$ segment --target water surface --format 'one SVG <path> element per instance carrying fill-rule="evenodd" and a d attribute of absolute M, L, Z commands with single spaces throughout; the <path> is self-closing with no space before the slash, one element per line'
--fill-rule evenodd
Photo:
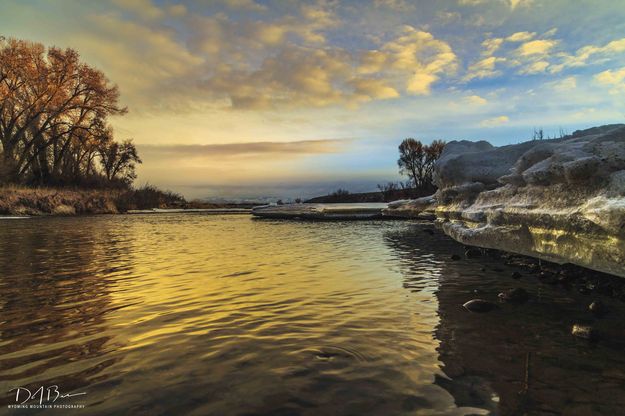
<path fill-rule="evenodd" d="M 257 220 L 245 215 L 164 214 L 150 215 L 43 218 L 0 222 L 0 414 L 35 414 L 39 411 L 7 409 L 14 400 L 13 388 L 58 385 L 63 392 L 86 392 L 65 402 L 85 404 L 85 409 L 63 410 L 57 414 L 214 415 L 511 414 L 619 414 L 625 406 L 625 357 L 620 336 L 625 333 L 622 304 L 608 300 L 611 313 L 599 321 L 584 310 L 591 298 L 556 286 L 543 285 L 526 275 L 519 282 L 510 278 L 512 268 L 493 258 L 450 260 L 451 254 L 463 254 L 464 248 L 433 229 L 430 224 L 394 221 L 330 222 L 323 223 Z M 533 299 L 526 305 L 506 305 L 486 315 L 471 314 L 460 306 L 474 296 L 494 300 L 500 290 L 518 286 L 527 288 Z M 572 338 L 569 329 L 574 322 L 593 323 L 610 335 L 596 344 Z"/>

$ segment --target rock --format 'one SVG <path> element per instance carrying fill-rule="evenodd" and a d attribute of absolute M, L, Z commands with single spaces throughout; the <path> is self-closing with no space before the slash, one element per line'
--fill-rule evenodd
<path fill-rule="evenodd" d="M 544 271 L 540 271 L 538 275 L 538 278 L 543 279 L 548 279 L 553 277 L 553 274 L 549 272 Z"/>
<path fill-rule="evenodd" d="M 76 211 L 74 207 L 62 204 L 56 206 L 52 208 L 51 213 L 54 215 L 75 215 Z"/>
<path fill-rule="evenodd" d="M 465 257 L 470 258 L 472 258 L 481 257 L 482 253 L 480 249 L 474 248 L 470 248 L 465 251 Z"/>
<path fill-rule="evenodd" d="M 444 232 L 465 245 L 496 249 L 538 258 L 560 264 L 569 263 L 618 276 L 625 277 L 625 124 L 615 124 L 579 131 L 558 139 L 534 141 L 499 147 L 494 147 L 486 142 L 457 141 L 448 143 L 434 168 L 434 180 L 439 189 L 435 195 L 417 203 L 404 201 L 386 209 L 383 215 L 419 213 L 423 211 L 434 212 Z"/>
<path fill-rule="evenodd" d="M 481 299 L 473 299 L 463 304 L 464 308 L 472 312 L 482 313 L 491 311 L 497 307 L 494 303 Z"/>
<path fill-rule="evenodd" d="M 461 259 L 461 257 L 459 255 L 455 254 L 454 253 L 451 257 L 451 259 L 456 261 Z"/>
<path fill-rule="evenodd" d="M 581 338 L 590 340 L 596 338 L 596 332 L 593 327 L 592 327 L 588 325 L 574 324 L 571 331 L 572 335 Z"/>
<path fill-rule="evenodd" d="M 412 200 L 401 200 L 388 203 L 388 207 L 382 210 L 383 215 L 388 217 L 411 218 L 436 219 L 433 210 L 437 203 L 437 201 L 433 195 L 419 198 Z"/>
<path fill-rule="evenodd" d="M 256 207 L 252 208 L 252 214 L 259 217 L 281 219 L 330 220 L 364 220 L 382 217 L 382 210 L 387 207 L 387 203 L 356 203 L 334 204 L 306 204 L 269 205 Z"/>
<path fill-rule="evenodd" d="M 523 276 L 517 271 L 516 271 L 512 273 L 511 277 L 514 279 L 519 279 Z"/>
<path fill-rule="evenodd" d="M 521 288 L 515 288 L 499 293 L 498 297 L 499 297 L 500 301 L 504 302 L 517 303 L 521 303 L 525 302 L 529 299 L 529 295 L 525 289 Z"/>
<path fill-rule="evenodd" d="M 606 308 L 604 304 L 600 300 L 596 300 L 591 303 L 588 307 L 589 311 L 591 311 L 594 315 L 599 316 L 603 316 L 606 312 Z"/>

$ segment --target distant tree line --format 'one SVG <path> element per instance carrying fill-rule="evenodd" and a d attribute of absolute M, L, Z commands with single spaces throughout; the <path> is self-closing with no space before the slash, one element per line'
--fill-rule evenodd
<path fill-rule="evenodd" d="M 111 84 L 102 72 L 80 61 L 78 53 L 72 49 L 46 48 L 41 44 L 17 39 L 0 37 L 0 183 L 20 183 L 30 185 L 75 185 L 117 187 L 128 187 L 136 177 L 135 168 L 141 161 L 132 140 L 116 141 L 108 121 L 109 116 L 125 114 L 127 110 L 119 105 L 119 92 L 117 86 Z"/>

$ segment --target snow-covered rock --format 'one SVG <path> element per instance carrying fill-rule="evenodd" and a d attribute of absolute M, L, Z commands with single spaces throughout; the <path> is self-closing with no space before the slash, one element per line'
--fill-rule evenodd
<path fill-rule="evenodd" d="M 253 208 L 252 215 L 265 218 L 286 219 L 332 220 L 347 220 L 366 219 L 381 218 L 383 209 L 387 207 L 387 203 L 377 203 L 315 204 L 302 204 L 268 205 Z"/>
<path fill-rule="evenodd" d="M 570 263 L 625 277 L 625 124 L 603 126 L 576 132 L 560 139 L 533 141 L 495 148 L 486 142 L 452 142 L 447 145 L 435 168 L 435 180 L 440 190 L 426 204 L 424 199 L 390 205 L 384 214 L 405 216 L 409 213 L 415 216 L 422 212 L 433 212 L 447 234 L 465 244 L 498 249 L 542 258 L 561 263 Z"/>

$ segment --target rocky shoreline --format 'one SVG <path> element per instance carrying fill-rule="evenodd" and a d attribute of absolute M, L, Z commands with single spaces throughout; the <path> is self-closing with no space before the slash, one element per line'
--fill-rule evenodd
<path fill-rule="evenodd" d="M 450 142 L 435 167 L 435 180 L 440 190 L 432 196 L 415 200 L 397 201 L 384 210 L 384 215 L 406 218 L 434 217 L 445 233 L 461 243 L 486 248 L 494 248 L 562 264 L 569 263 L 625 278 L 625 124 L 598 127 L 576 132 L 569 136 L 551 140 L 536 140 L 509 146 L 495 147 L 486 142 Z"/>

